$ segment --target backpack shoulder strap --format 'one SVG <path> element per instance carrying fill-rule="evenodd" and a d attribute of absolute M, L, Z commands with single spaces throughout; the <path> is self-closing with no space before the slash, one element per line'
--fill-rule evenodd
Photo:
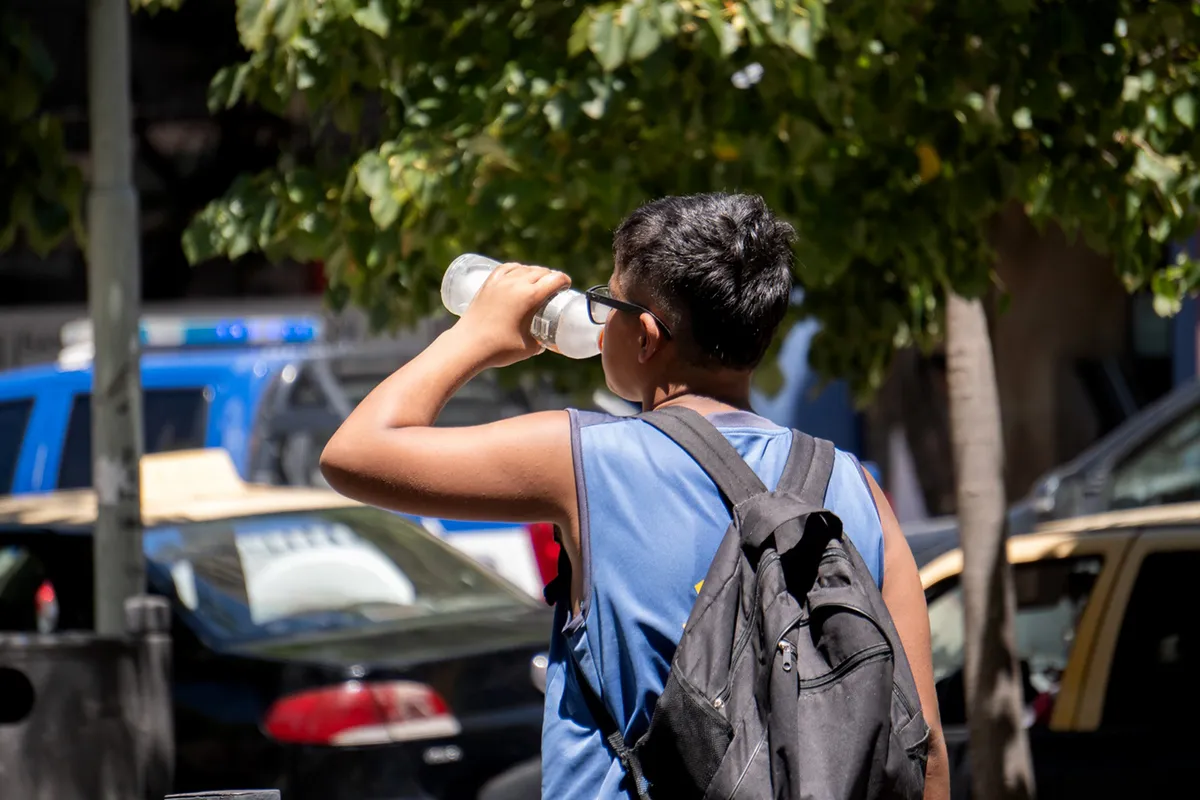
<path fill-rule="evenodd" d="M 778 489 L 795 493 L 800 500 L 817 508 L 823 508 L 825 504 L 825 496 L 835 463 L 835 448 L 832 442 L 822 439 L 817 439 L 794 429 L 792 446 L 779 481 Z"/>
<path fill-rule="evenodd" d="M 635 796 L 640 800 L 649 800 L 648 783 L 644 776 L 639 756 L 635 749 L 628 746 L 618 725 L 601 700 L 586 679 L 573 653 L 568 652 L 567 657 L 588 709 L 606 743 L 619 760 L 632 784 Z"/>
<path fill-rule="evenodd" d="M 696 411 L 678 406 L 673 406 L 640 414 L 639 418 L 656 428 L 670 438 L 691 456 L 715 483 L 731 508 L 767 490 L 758 477 L 736 450 L 714 425 Z"/>

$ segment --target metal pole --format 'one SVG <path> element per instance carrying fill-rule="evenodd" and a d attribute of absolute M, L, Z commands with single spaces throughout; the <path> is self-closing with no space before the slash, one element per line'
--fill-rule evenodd
<path fill-rule="evenodd" d="M 89 0 L 89 99 L 91 151 L 91 186 L 88 199 L 88 272 L 89 307 L 95 346 L 92 402 L 93 480 L 99 504 L 94 540 L 96 631 L 102 635 L 121 635 L 124 631 L 124 604 L 126 599 L 145 592 L 145 570 L 141 531 L 139 462 L 142 448 L 138 321 L 140 293 L 138 199 L 131 181 L 133 153 L 130 101 L 129 0 Z"/>

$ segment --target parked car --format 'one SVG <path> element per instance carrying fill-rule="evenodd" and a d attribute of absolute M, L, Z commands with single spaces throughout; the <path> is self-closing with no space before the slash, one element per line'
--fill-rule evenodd
<path fill-rule="evenodd" d="M 317 464 L 323 444 L 354 406 L 383 379 L 417 352 L 423 342 L 324 343 L 320 318 L 257 317 L 230 319 L 194 319 L 147 317 L 141 321 L 144 446 L 148 454 L 200 447 L 224 447 L 244 479 L 281 485 L 323 485 Z M 86 319 L 64 327 L 64 350 L 58 362 L 0 372 L 0 495 L 89 487 L 92 482 L 91 423 L 91 334 Z M 557 547 L 550 526 L 418 518 L 419 524 L 496 570 L 535 597 L 557 571 Z M 567 401 L 544 386 L 505 386 L 489 371 L 467 384 L 446 406 L 439 425 L 479 424 L 531 411 L 565 407 Z M 620 411 L 622 400 L 599 394 L 595 403 Z"/>
<path fill-rule="evenodd" d="M 1200 571 L 1200 502 L 1115 512 L 1044 523 L 1033 532 L 1009 538 L 1008 554 L 1013 566 L 1016 595 L 1015 635 L 1021 666 L 1028 732 L 1031 744 L 1039 798 L 1113 798 L 1167 796 L 1194 778 L 1200 732 L 1193 723 L 1200 711 L 1200 615 L 1195 614 L 1190 585 Z M 970 797 L 963 690 L 963 608 L 959 585 L 962 562 L 961 550 L 953 549 L 928 561 L 920 571 L 929 606 L 935 679 L 949 747 L 955 800 Z"/>
<path fill-rule="evenodd" d="M 532 676 L 550 630 L 551 612 L 543 604 L 407 519 L 356 503 L 328 490 L 243 484 L 225 450 L 214 449 L 147 456 L 143 464 L 144 545 L 150 591 L 171 601 L 178 791 L 277 786 L 289 800 L 362 800 L 366 798 L 472 798 L 485 781 L 539 753 L 543 697 Z M 90 629 L 93 623 L 92 530 L 97 506 L 91 489 L 0 498 L 0 629 L 36 631 L 39 586 L 52 585 L 58 604 L 58 630 Z"/>
<path fill-rule="evenodd" d="M 1041 522 L 1115 510 L 1147 507 L 1161 504 L 1200 501 L 1200 381 L 1190 381 L 1138 412 L 1071 461 L 1046 473 L 1026 496 L 1010 506 L 1008 520 L 1011 535 L 1031 531 Z M 950 515 L 903 525 L 919 565 L 958 545 L 957 519 Z"/>

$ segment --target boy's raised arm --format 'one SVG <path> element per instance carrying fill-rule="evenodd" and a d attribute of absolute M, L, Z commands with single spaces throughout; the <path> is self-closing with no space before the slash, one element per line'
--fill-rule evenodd
<path fill-rule="evenodd" d="M 497 268 L 459 322 L 421 353 L 376 387 L 355 409 L 330 439 L 321 455 L 321 473 L 336 491 L 365 503 L 413 514 L 454 518 L 552 522 L 568 527 L 575 513 L 575 494 L 568 414 L 564 411 L 531 414 L 477 426 L 449 428 L 432 427 L 445 404 L 465 383 L 485 369 L 509 365 L 542 351 L 528 331 L 533 313 L 544 300 L 570 283 L 566 275 L 539 268 L 507 264 Z"/>

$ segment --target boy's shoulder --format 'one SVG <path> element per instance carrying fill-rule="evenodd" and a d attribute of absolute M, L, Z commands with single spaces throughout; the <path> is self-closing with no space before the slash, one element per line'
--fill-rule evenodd
<path fill-rule="evenodd" d="M 603 424 L 617 422 L 638 420 L 636 415 L 626 416 L 617 415 L 592 408 L 585 408 L 569 407 L 567 410 L 573 421 L 583 425 Z"/>

